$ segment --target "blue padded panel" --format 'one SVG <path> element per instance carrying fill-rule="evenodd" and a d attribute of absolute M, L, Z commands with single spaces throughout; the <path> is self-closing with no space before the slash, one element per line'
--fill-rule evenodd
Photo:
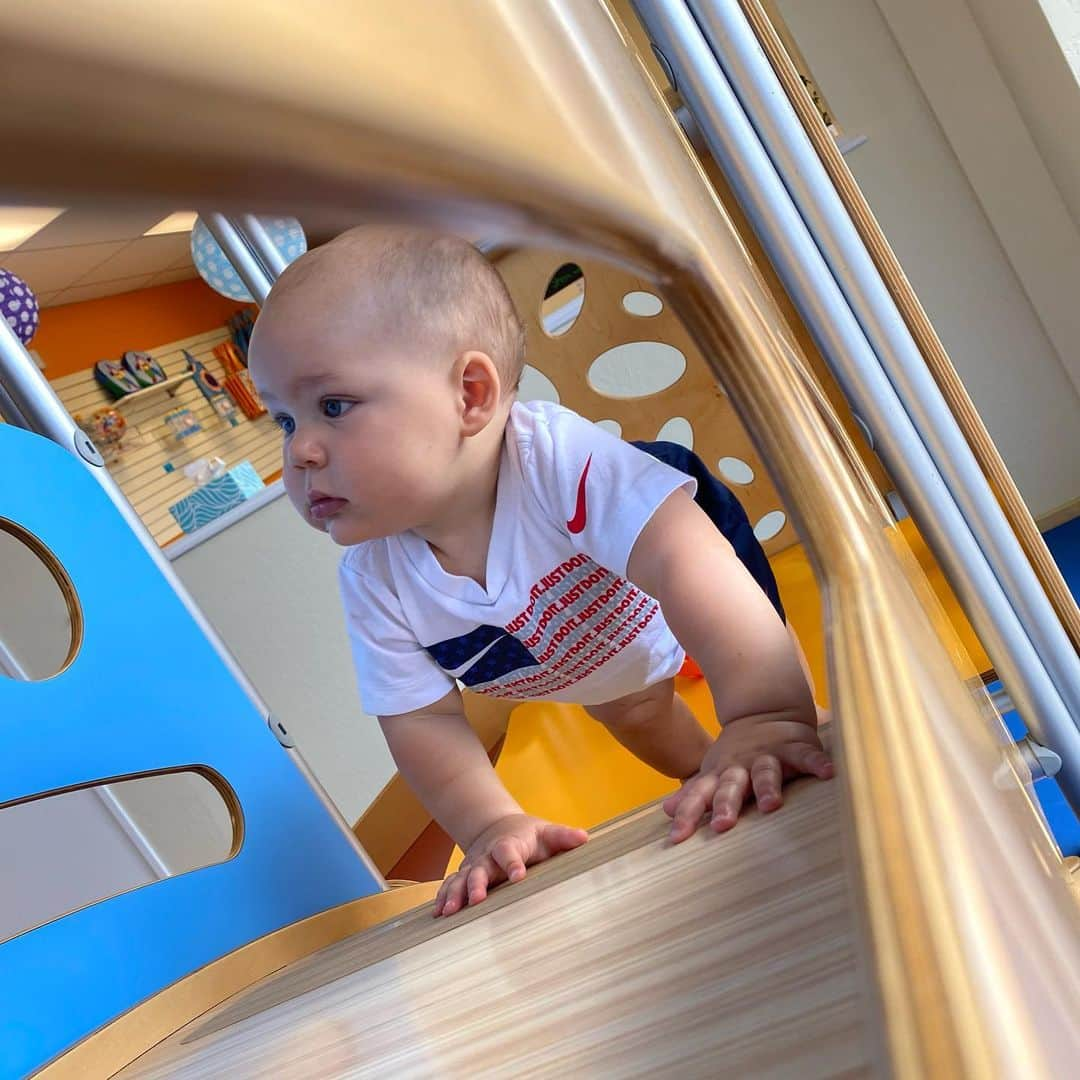
<path fill-rule="evenodd" d="M 46 682 L 27 683 L 0 676 L 0 804 L 56 788 L 178 766 L 205 765 L 221 774 L 236 793 L 245 818 L 242 849 L 231 861 L 153 884 L 94 905 L 0 944 L 0 1077 L 22 1076 L 153 993 L 241 945 L 329 907 L 378 891 L 379 885 L 281 746 L 91 473 L 76 458 L 42 437 L 0 424 L 0 514 L 34 534 L 56 555 L 75 585 L 83 611 L 84 637 L 80 652 L 68 670 Z"/>

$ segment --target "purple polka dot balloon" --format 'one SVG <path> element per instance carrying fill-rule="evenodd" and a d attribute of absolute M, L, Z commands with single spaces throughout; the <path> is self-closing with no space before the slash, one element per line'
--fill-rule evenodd
<path fill-rule="evenodd" d="M 16 334 L 24 345 L 28 345 L 39 327 L 39 308 L 38 301 L 28 285 L 11 272 L 0 268 L 0 315 Z"/>

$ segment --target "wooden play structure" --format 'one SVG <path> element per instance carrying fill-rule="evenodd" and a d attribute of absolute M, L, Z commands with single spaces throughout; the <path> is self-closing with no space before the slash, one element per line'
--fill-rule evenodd
<path fill-rule="evenodd" d="M 1080 1050 L 1080 893 L 1033 800 L 1031 772 L 981 687 L 999 675 L 1036 738 L 1062 756 L 1061 789 L 1080 801 L 1080 621 L 1070 596 L 759 0 L 558 0 L 280 5 L 194 0 L 135 18 L 121 0 L 102 0 L 77 18 L 57 0 L 17 1 L 0 9 L 0 65 L 9 96 L 0 124 L 2 198 L 46 204 L 159 197 L 198 207 L 255 299 L 264 297 L 282 262 L 251 214 L 291 212 L 328 234 L 361 220 L 403 218 L 441 224 L 482 242 L 528 321 L 529 360 L 568 406 L 632 439 L 687 432 L 710 466 L 726 460 L 752 521 L 776 524 L 764 541 L 833 719 L 829 736 L 840 767 L 834 782 L 793 784 L 784 811 L 670 848 L 650 777 L 631 776 L 572 709 L 482 702 L 469 715 L 512 790 L 594 828 L 590 842 L 451 920 L 432 920 L 429 904 L 451 848 L 397 778 L 351 830 L 320 795 L 296 750 L 234 663 L 17 339 L 0 323 L 0 525 L 51 551 L 84 631 L 63 671 L 44 683 L 0 679 L 0 810 L 108 778 L 205 765 L 244 823 L 233 859 L 89 906 L 0 943 L 0 1077 L 207 1077 L 760 1075 L 958 1077 L 1071 1075 Z M 65 492 L 84 520 L 138 564 L 142 596 L 231 696 L 214 723 L 182 724 L 148 663 L 146 700 L 123 703 L 104 739 L 90 717 L 111 609 L 62 507 L 33 497 L 43 482 Z M 685 372 L 633 400 L 606 393 L 593 362 L 612 347 L 645 340 L 681 354 Z M 552 274 L 570 263 L 583 273 L 548 297 Z M 705 687 L 686 684 L 694 709 L 709 715 Z M 898 523 L 887 497 L 897 491 L 914 519 Z M 544 328 L 549 315 L 580 307 L 571 325 Z M 607 771 L 616 802 L 590 791 Z M 843 292 L 828 260 L 846 259 Z"/>

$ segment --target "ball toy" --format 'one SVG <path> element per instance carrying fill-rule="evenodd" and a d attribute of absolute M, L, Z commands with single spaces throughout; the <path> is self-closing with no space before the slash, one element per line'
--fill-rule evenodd
<path fill-rule="evenodd" d="M 19 338 L 23 345 L 29 345 L 39 326 L 39 305 L 34 293 L 24 281 L 9 271 L 0 268 L 0 314 Z"/>

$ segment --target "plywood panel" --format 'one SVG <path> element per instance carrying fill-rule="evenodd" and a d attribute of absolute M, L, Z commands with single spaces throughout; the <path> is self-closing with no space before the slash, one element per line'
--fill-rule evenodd
<path fill-rule="evenodd" d="M 612 265 L 568 253 L 532 249 L 509 252 L 496 262 L 526 326 L 528 363 L 543 373 L 557 388 L 561 403 L 592 420 L 616 420 L 626 440 L 656 440 L 664 424 L 675 417 L 687 420 L 693 429 L 693 449 L 715 474 L 721 457 L 734 457 L 750 466 L 754 479 L 749 484 L 730 484 L 754 524 L 770 511 L 783 510 L 779 496 L 733 407 L 681 322 L 665 305 L 657 315 L 644 317 L 631 314 L 623 305 L 623 297 L 632 292 L 656 293 L 650 284 Z M 587 377 L 594 359 L 613 347 L 634 342 L 656 342 L 676 348 L 687 360 L 684 374 L 666 390 L 640 397 L 614 397 L 596 390 Z M 552 309 L 554 298 L 544 303 L 545 290 L 555 270 L 571 261 L 584 270 L 584 304 L 575 322 L 557 337 L 544 331 L 540 311 Z M 796 543 L 795 531 L 788 521 L 777 535 L 763 544 L 769 554 Z M 580 294 L 580 282 L 562 291 L 567 299 Z"/>

